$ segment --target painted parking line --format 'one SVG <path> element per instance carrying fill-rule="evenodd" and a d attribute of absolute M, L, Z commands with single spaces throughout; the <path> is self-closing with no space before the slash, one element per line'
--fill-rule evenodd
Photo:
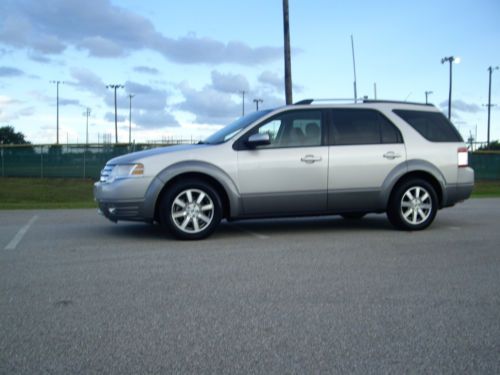
<path fill-rule="evenodd" d="M 235 225 L 233 224 L 232 226 L 240 231 L 250 235 L 261 240 L 265 240 L 270 239 L 270 236 L 265 235 L 254 232 L 241 227 L 242 226 Z"/>
<path fill-rule="evenodd" d="M 38 215 L 34 215 L 25 226 L 22 227 L 13 238 L 5 247 L 4 250 L 15 250 L 18 245 L 30 228 L 38 218 Z"/>

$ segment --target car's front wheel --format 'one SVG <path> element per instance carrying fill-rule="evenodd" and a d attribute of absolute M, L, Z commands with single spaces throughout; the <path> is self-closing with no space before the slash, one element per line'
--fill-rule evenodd
<path fill-rule="evenodd" d="M 433 221 L 436 215 L 438 207 L 438 201 L 436 191 L 427 181 L 419 179 L 410 179 L 397 186 L 390 198 L 387 214 L 390 221 L 395 227 L 405 230 L 421 230 L 427 228 Z"/>
<path fill-rule="evenodd" d="M 164 195 L 160 205 L 160 218 L 162 225 L 178 238 L 188 240 L 193 240 L 202 239 L 212 234 L 221 219 L 222 211 L 222 207 L 220 198 L 216 190 L 209 184 L 200 180 L 186 180 L 174 184 Z"/>

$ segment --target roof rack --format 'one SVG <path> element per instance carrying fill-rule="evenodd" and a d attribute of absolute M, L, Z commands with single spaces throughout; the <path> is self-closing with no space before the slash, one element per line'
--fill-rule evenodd
<path fill-rule="evenodd" d="M 346 102 L 353 103 L 356 101 L 352 98 L 324 98 L 314 99 L 310 98 L 312 99 L 305 99 L 298 102 L 294 103 L 294 105 L 308 105 L 313 103 L 314 102 Z M 364 99 L 359 99 L 357 100 L 361 101 Z"/>
<path fill-rule="evenodd" d="M 420 105 L 423 106 L 434 106 L 434 105 L 430 103 L 412 102 L 405 101 L 389 100 L 383 100 L 363 99 L 363 103 L 383 103 L 402 104 Z"/>
<path fill-rule="evenodd" d="M 322 99 L 304 99 L 293 104 L 296 105 L 309 105 L 315 102 L 337 102 L 358 103 L 362 103 L 371 104 L 382 103 L 403 104 L 418 105 L 425 106 L 429 106 L 433 107 L 434 105 L 430 103 L 426 104 L 426 103 L 413 102 L 393 100 L 380 100 L 374 99 L 360 98 L 356 101 L 352 98 L 338 98 L 326 99 L 320 98 Z"/>

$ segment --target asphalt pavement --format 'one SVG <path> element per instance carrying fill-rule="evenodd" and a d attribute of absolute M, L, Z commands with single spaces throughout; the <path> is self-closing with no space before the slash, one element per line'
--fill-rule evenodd
<path fill-rule="evenodd" d="M 158 226 L 139 223 L 111 223 L 92 210 L 42 210 L 0 211 L 0 374 L 258 374 L 378 373 L 500 374 L 500 199 L 474 199 L 439 212 L 434 225 L 422 232 L 394 231 L 384 215 L 369 215 L 360 221 L 332 217 L 224 222 L 208 240 L 193 242 L 176 241 Z"/>

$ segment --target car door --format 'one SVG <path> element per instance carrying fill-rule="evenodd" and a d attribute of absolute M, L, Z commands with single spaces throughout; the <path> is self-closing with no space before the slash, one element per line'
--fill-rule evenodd
<path fill-rule="evenodd" d="M 282 215 L 321 212 L 326 210 L 327 192 L 328 157 L 328 147 L 324 145 L 324 129 L 323 112 L 319 110 L 297 110 L 282 113 L 277 115 L 257 126 L 239 140 L 237 156 L 239 186 L 245 215 L 251 216 L 268 215 Z M 248 145 L 248 138 L 255 134 L 269 134 L 269 144 L 253 147 Z"/>
<path fill-rule="evenodd" d="M 384 209 L 381 193 L 385 179 L 392 171 L 406 163 L 406 152 L 402 137 L 397 127 L 378 111 L 369 109 L 334 109 L 331 113 L 332 121 L 329 138 L 330 147 L 329 160 L 328 205 L 329 210 L 338 212 L 359 211 L 367 211 Z"/>

